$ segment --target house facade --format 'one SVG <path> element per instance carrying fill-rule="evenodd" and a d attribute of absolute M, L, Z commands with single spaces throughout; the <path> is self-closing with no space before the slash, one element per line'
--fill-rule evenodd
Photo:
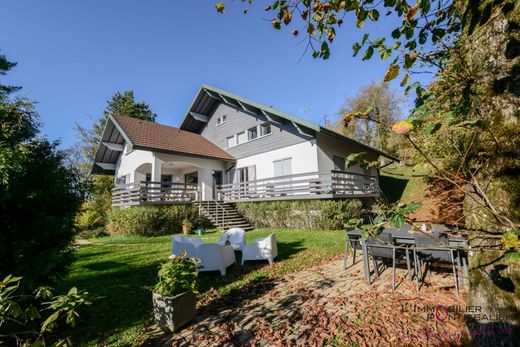
<path fill-rule="evenodd" d="M 363 152 L 365 160 L 376 161 L 382 156 L 392 160 L 396 158 L 313 123 L 278 110 L 274 108 L 210 86 L 202 86 L 188 110 L 179 128 L 172 127 L 122 116 L 110 117 L 97 152 L 92 173 L 114 175 L 116 184 L 113 194 L 113 206 L 188 203 L 199 201 L 220 201 L 229 202 L 297 199 L 320 199 L 362 197 L 374 197 L 380 194 L 378 182 L 379 173 L 377 167 L 364 169 L 359 166 L 345 168 L 345 159 L 352 153 Z"/>

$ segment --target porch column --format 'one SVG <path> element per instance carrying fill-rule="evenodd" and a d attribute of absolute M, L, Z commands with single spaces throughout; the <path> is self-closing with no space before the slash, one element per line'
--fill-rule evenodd
<path fill-rule="evenodd" d="M 154 155 L 153 157 L 152 164 L 151 180 L 154 182 L 160 182 L 161 180 L 162 171 L 161 168 L 163 162 Z"/>
<path fill-rule="evenodd" d="M 152 167 L 151 178 L 152 182 L 161 182 L 161 174 L 162 172 L 161 167 L 163 162 L 157 158 L 154 153 L 154 155 L 152 161 Z M 152 199 L 150 199 L 156 201 L 160 201 L 163 199 L 163 195 L 161 192 L 161 183 L 150 185 L 154 188 L 151 191 Z"/>
<path fill-rule="evenodd" d="M 213 185 L 212 178 L 212 171 L 204 168 L 199 168 L 198 173 L 199 188 L 201 192 L 201 200 L 205 201 L 210 200 L 212 200 L 213 196 L 212 197 L 213 193 L 212 186 Z"/>

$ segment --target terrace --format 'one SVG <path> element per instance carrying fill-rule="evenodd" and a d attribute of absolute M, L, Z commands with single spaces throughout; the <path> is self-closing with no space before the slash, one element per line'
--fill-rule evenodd
<path fill-rule="evenodd" d="M 217 185 L 215 196 L 217 200 L 227 202 L 244 202 L 276 200 L 316 199 L 352 198 L 365 197 L 377 197 L 380 191 L 377 177 L 350 172 L 338 171 L 304 173 L 274 177 L 227 184 Z M 157 205 L 186 204 L 201 201 L 200 187 L 196 184 L 165 182 L 140 181 L 114 187 L 112 194 L 112 203 L 114 207 L 138 205 Z"/>

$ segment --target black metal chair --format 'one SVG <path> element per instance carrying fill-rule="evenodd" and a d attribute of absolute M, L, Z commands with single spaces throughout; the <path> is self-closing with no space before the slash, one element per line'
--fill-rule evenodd
<path fill-rule="evenodd" d="M 416 287 L 419 292 L 419 280 L 422 280 L 422 263 L 425 262 L 428 266 L 429 273 L 431 273 L 431 265 L 434 263 L 451 263 L 453 272 L 457 296 L 459 296 L 459 287 L 456 266 L 456 262 L 458 258 L 458 254 L 456 249 L 448 248 L 448 239 L 446 234 L 440 234 L 440 236 L 423 234 L 425 233 L 414 233 L 415 246 L 414 251 L 414 261 L 417 275 L 416 278 Z"/>
<path fill-rule="evenodd" d="M 401 259 L 405 258 L 407 263 L 408 277 L 410 277 L 410 269 L 411 271 L 409 252 L 407 248 L 402 249 L 395 246 L 393 240 L 391 232 L 388 231 L 384 231 L 376 237 L 372 237 L 368 240 L 366 245 L 369 256 L 372 256 L 374 264 L 375 272 L 376 276 L 379 276 L 379 268 L 377 260 L 382 258 L 384 260 L 392 259 L 392 289 L 395 290 L 396 259 Z M 386 265 L 385 261 L 382 262 Z"/>
<path fill-rule="evenodd" d="M 356 252 L 357 250 L 362 251 L 361 235 L 349 235 L 347 232 L 347 237 L 345 242 L 344 263 L 344 267 L 345 271 L 349 266 L 348 265 L 348 247 L 350 246 L 353 251 L 353 261 L 351 266 L 355 265 L 356 256 Z"/>

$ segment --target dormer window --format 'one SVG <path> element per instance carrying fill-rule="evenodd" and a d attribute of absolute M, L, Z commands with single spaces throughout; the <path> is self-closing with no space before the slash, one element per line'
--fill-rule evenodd
<path fill-rule="evenodd" d="M 265 123 L 260 126 L 260 136 L 264 136 L 270 134 L 271 134 L 271 124 L 269 123 Z"/>
<path fill-rule="evenodd" d="M 227 120 L 227 115 L 223 115 L 222 117 L 218 117 L 217 120 L 217 125 L 220 125 L 226 122 Z"/>

